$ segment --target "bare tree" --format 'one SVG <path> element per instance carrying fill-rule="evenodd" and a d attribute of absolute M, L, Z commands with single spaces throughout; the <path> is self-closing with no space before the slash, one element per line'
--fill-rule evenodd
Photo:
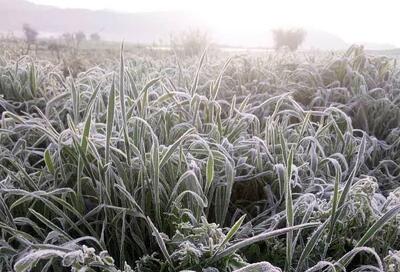
<path fill-rule="evenodd" d="M 84 32 L 80 31 L 74 34 L 77 46 L 78 48 L 82 42 L 82 41 L 86 40 L 86 36 Z"/>
<path fill-rule="evenodd" d="M 26 54 L 28 54 L 30 49 L 31 44 L 33 44 L 36 42 L 38 34 L 39 34 L 38 31 L 33 28 L 28 24 L 23 24 L 23 30 L 27 44 L 27 47 Z"/>
<path fill-rule="evenodd" d="M 297 29 L 276 29 L 272 31 L 276 50 L 277 49 L 279 49 L 283 47 L 287 47 L 292 51 L 293 51 L 297 50 L 299 46 L 303 43 L 304 39 L 305 39 L 306 33 L 303 29 L 299 28 Z"/>

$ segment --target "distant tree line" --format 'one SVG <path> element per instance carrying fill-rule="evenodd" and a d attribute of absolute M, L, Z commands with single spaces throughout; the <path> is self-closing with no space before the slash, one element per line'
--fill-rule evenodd
<path fill-rule="evenodd" d="M 75 33 L 64 33 L 57 39 L 53 39 L 49 41 L 48 46 L 49 51 L 56 52 L 59 59 L 59 52 L 63 46 L 60 41 L 66 45 L 74 47 L 76 50 L 80 48 L 81 43 L 88 39 L 83 31 L 79 31 Z M 39 33 L 35 28 L 28 24 L 23 24 L 22 28 L 27 46 L 26 54 L 28 54 L 32 45 L 36 44 Z M 92 33 L 89 37 L 90 40 L 94 42 L 98 42 L 102 39 L 98 33 Z"/>
<path fill-rule="evenodd" d="M 38 41 L 39 33 L 36 29 L 28 24 L 23 24 L 22 28 L 26 44 L 26 51 L 25 47 L 21 53 L 28 54 L 34 44 L 36 53 L 37 53 L 38 48 L 44 49 L 54 57 L 57 59 L 58 63 L 62 64 L 62 71 L 65 76 L 75 76 L 80 72 L 85 70 L 86 64 L 80 53 L 82 45 L 85 41 L 89 40 L 92 42 L 98 43 L 102 39 L 98 33 L 93 33 L 88 36 L 82 31 L 78 31 L 73 33 L 64 33 L 59 36 L 54 38 L 44 39 Z"/>
<path fill-rule="evenodd" d="M 210 43 L 210 39 L 207 33 L 199 30 L 190 30 L 192 31 L 182 32 L 177 35 L 170 35 L 170 47 L 176 52 L 181 52 L 185 55 L 199 55 Z M 284 29 L 280 28 L 272 30 L 274 46 L 277 50 L 285 47 L 292 51 L 296 51 L 305 40 L 306 33 L 302 28 Z M 86 35 L 82 30 L 74 33 L 64 33 L 57 39 L 52 39 L 48 44 L 48 49 L 56 54 L 58 59 L 60 58 L 60 50 L 66 46 L 73 49 L 75 53 L 78 51 L 82 43 L 88 39 Z M 36 43 L 39 32 L 28 24 L 23 24 L 23 31 L 27 45 L 26 54 L 28 53 L 32 45 Z M 93 33 L 89 35 L 89 40 L 93 42 L 98 42 L 102 39 L 98 33 Z"/>

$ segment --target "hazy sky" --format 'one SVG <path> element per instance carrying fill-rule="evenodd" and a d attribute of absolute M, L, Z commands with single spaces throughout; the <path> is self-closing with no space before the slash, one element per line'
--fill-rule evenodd
<path fill-rule="evenodd" d="M 363 42 L 389 43 L 400 46 L 400 21 L 400 0 L 296 0 L 277 0 L 273 1 L 265 0 L 204 0 L 198 1 L 186 0 L 84 0 L 29 0 L 36 3 L 72 8 L 107 9 L 126 12 L 161 11 L 186 10 L 198 13 L 217 29 L 222 30 L 244 32 L 280 26 L 299 26 L 323 30 L 338 35 L 348 43 Z"/>

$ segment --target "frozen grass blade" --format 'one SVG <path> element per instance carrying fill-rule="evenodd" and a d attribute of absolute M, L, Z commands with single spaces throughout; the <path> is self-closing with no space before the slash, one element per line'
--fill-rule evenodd
<path fill-rule="evenodd" d="M 287 228 L 291 228 L 294 223 L 294 218 L 293 205 L 291 185 L 292 174 L 293 156 L 293 148 L 289 152 L 288 158 L 286 166 L 287 168 L 285 178 L 285 182 L 284 186 L 285 196 L 286 220 Z M 289 230 L 286 237 L 286 261 L 285 266 L 287 271 L 291 270 L 293 250 L 292 245 L 293 247 L 293 231 Z"/>
<path fill-rule="evenodd" d="M 296 230 L 315 227 L 319 224 L 317 223 L 305 223 L 307 224 L 303 224 L 272 231 L 266 232 L 253 237 L 242 240 L 227 248 L 222 251 L 215 256 L 214 260 L 217 261 L 231 254 L 232 254 L 238 250 L 248 246 L 257 242 L 259 242 L 267 239 L 285 234 L 289 232 L 290 231 L 292 232 Z"/>
<path fill-rule="evenodd" d="M 111 143 L 110 145 L 111 139 L 113 126 L 115 110 L 115 95 L 114 76 L 112 82 L 108 100 L 107 116 L 106 129 L 106 133 L 105 154 L 105 161 L 106 165 L 109 162 L 110 158 L 110 149 Z"/>
<path fill-rule="evenodd" d="M 168 252 L 167 248 L 163 239 L 161 235 L 157 229 L 151 221 L 147 216 L 147 220 L 151 229 L 152 229 L 153 234 L 155 237 L 158 245 L 163 255 L 171 267 L 173 269 L 174 269 L 174 265 Z"/>
<path fill-rule="evenodd" d="M 196 73 L 194 78 L 192 84 L 190 91 L 191 96 L 193 96 L 196 92 L 198 86 L 200 73 L 202 67 L 204 62 L 207 50 L 205 49 L 202 55 L 201 56 Z"/>
<path fill-rule="evenodd" d="M 47 148 L 44 153 L 44 157 L 47 169 L 48 169 L 50 173 L 55 174 L 55 169 L 53 161 L 49 150 Z"/>
<path fill-rule="evenodd" d="M 205 193 L 207 196 L 210 187 L 213 181 L 214 177 L 214 158 L 212 152 L 210 152 L 207 160 L 206 167 L 206 184 Z"/>
<path fill-rule="evenodd" d="M 219 246 L 218 244 L 218 246 L 214 253 L 212 258 L 210 259 L 213 259 L 224 247 L 233 237 L 237 232 L 241 226 L 246 216 L 247 215 L 242 215 L 237 221 L 230 229 L 228 233 L 226 234 L 225 238 Z"/>
<path fill-rule="evenodd" d="M 124 49 L 124 45 L 122 42 L 120 52 L 120 70 L 119 89 L 120 105 L 121 109 L 121 113 L 123 121 L 123 132 L 125 145 L 125 149 L 126 157 L 128 165 L 131 165 L 131 156 L 128 131 L 127 122 L 126 110 L 125 101 L 124 79 L 124 60 L 123 53 Z"/>

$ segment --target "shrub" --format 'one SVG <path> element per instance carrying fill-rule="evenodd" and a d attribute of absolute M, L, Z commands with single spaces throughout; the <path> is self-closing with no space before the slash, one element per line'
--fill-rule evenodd
<path fill-rule="evenodd" d="M 180 34 L 171 35 L 170 40 L 170 45 L 173 50 L 186 56 L 191 56 L 200 55 L 206 48 L 210 43 L 210 39 L 207 33 L 197 29 L 179 33 Z"/>
<path fill-rule="evenodd" d="M 272 31 L 273 35 L 273 39 L 275 44 L 275 49 L 279 49 L 283 47 L 287 47 L 292 51 L 293 51 L 297 50 L 299 46 L 303 43 L 304 39 L 305 39 L 306 33 L 303 29 L 276 29 Z"/>

